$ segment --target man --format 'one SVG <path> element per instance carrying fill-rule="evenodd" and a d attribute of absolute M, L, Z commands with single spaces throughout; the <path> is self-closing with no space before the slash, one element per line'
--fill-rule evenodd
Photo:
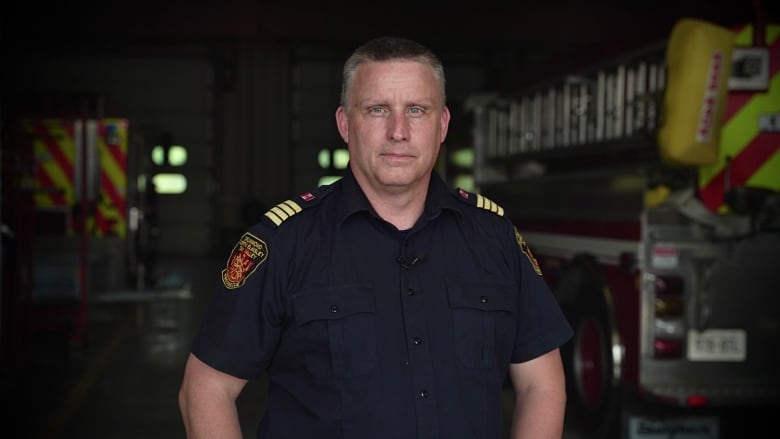
<path fill-rule="evenodd" d="M 517 438 L 559 438 L 562 434 L 565 400 L 564 376 L 558 348 L 573 335 L 520 234 L 496 204 L 476 194 L 449 189 L 433 169 L 451 116 L 445 104 L 445 78 L 442 64 L 432 52 L 415 42 L 396 38 L 377 38 L 358 48 L 345 63 L 341 103 L 335 114 L 338 131 L 349 147 L 350 164 L 342 180 L 277 205 L 239 239 L 222 273 L 222 282 L 188 358 L 179 399 L 188 438 L 238 438 L 241 434 L 235 402 L 247 381 L 268 373 L 267 410 L 259 426 L 257 438 L 357 438 L 361 439 L 460 438 L 500 438 L 502 425 L 502 388 L 508 373 L 517 396 L 511 434 Z"/>

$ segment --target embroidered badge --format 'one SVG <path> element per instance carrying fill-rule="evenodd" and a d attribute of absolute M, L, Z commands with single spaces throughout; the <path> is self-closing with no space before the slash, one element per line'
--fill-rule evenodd
<path fill-rule="evenodd" d="M 536 259 L 533 255 L 529 247 L 517 228 L 515 228 L 515 235 L 517 243 L 520 247 L 521 251 L 528 259 L 531 263 L 536 273 L 541 276 L 542 272 L 538 263 Z"/>
<path fill-rule="evenodd" d="M 233 249 L 227 263 L 227 267 L 222 270 L 222 279 L 224 286 L 228 289 L 235 289 L 242 286 L 251 274 L 253 274 L 257 267 L 265 261 L 268 255 L 268 248 L 265 242 L 251 234 L 247 232 L 243 234 Z"/>

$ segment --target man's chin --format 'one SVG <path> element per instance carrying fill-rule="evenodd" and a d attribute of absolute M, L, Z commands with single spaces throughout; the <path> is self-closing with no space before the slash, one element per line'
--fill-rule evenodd
<path fill-rule="evenodd" d="M 384 175 L 380 176 L 379 181 L 382 185 L 388 188 L 394 188 L 403 189 L 408 188 L 417 184 L 421 184 L 422 180 L 419 176 L 406 173 L 402 175 L 397 173 L 389 175 Z"/>

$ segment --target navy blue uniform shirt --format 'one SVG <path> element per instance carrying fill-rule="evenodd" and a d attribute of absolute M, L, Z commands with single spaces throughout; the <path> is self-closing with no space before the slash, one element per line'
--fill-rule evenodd
<path fill-rule="evenodd" d="M 377 216 L 349 171 L 337 182 L 278 205 L 238 240 L 221 274 L 222 280 L 193 345 L 192 353 L 210 366 L 240 378 L 253 379 L 268 373 L 267 410 L 259 426 L 257 438 L 380 439 L 416 438 L 473 439 L 500 438 L 503 423 L 501 397 L 509 363 L 529 360 L 564 344 L 573 334 L 521 237 L 499 206 L 479 195 L 449 188 L 434 171 L 423 214 L 413 228 L 403 233 Z"/>

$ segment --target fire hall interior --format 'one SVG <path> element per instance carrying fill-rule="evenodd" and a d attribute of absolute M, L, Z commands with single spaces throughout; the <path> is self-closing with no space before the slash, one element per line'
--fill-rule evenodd
<path fill-rule="evenodd" d="M 665 40 L 678 20 L 692 16 L 730 29 L 749 23 L 780 22 L 777 2 L 726 0 L 627 1 L 525 0 L 475 3 L 429 2 L 338 3 L 306 1 L 140 1 L 124 3 L 86 2 L 6 2 L 0 7 L 2 58 L 0 109 L 2 118 L 1 330 L 0 391 L 5 409 L 6 437 L 53 438 L 184 438 L 176 397 L 191 339 L 237 237 L 276 203 L 330 181 L 340 173 L 347 159 L 333 119 L 341 88 L 341 63 L 358 44 L 373 36 L 389 34 L 417 38 L 441 55 L 447 75 L 447 101 L 453 117 L 438 169 L 452 186 L 473 184 L 473 114 L 468 110 L 472 97 L 515 93 L 527 87 Z M 692 417 L 715 417 L 721 437 L 751 437 L 745 428 L 767 429 L 773 407 L 691 408 Z M 244 437 L 252 437 L 265 405 L 262 397 L 264 381 L 251 382 L 238 399 Z M 622 437 L 627 431 L 592 432 L 567 414 L 564 438 Z M 506 386 L 505 417 L 512 409 L 512 391 Z M 645 430 L 646 438 L 671 437 Z M 665 409 L 653 408 L 661 419 Z"/>

